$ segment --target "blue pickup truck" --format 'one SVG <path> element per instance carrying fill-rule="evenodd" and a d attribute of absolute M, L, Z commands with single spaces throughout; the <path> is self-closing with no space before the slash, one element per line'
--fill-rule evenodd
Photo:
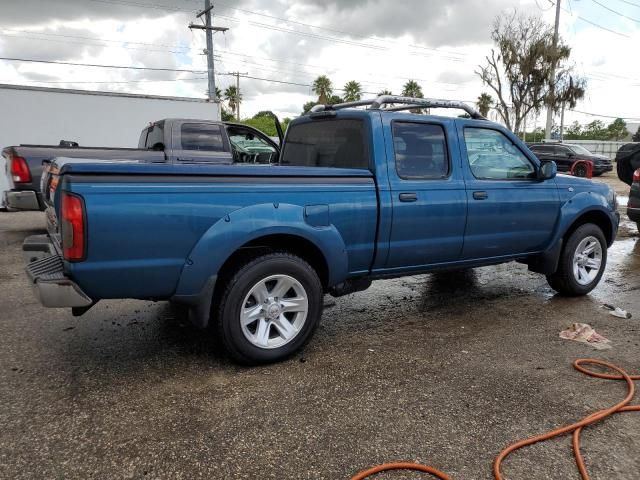
<path fill-rule="evenodd" d="M 339 296 L 366 289 L 373 280 L 443 270 L 456 270 L 515 261 L 527 264 L 530 270 L 546 275 L 551 287 L 563 295 L 585 295 L 598 284 L 606 266 L 607 249 L 615 239 L 619 221 L 615 194 L 606 185 L 579 178 L 557 175 L 554 162 L 541 163 L 512 132 L 483 118 L 462 102 L 383 96 L 372 100 L 314 107 L 310 113 L 291 122 L 284 139 L 279 165 L 166 165 L 57 159 L 42 185 L 47 207 L 48 235 L 29 237 L 22 246 L 32 259 L 26 269 L 38 298 L 46 307 L 70 307 L 77 316 L 102 299 L 128 298 L 165 300 L 186 305 L 192 322 L 200 327 L 214 326 L 231 357 L 242 363 L 264 363 L 286 358 L 310 339 L 322 315 L 324 293 Z M 437 107 L 465 109 L 469 118 L 432 116 L 402 111 Z"/>

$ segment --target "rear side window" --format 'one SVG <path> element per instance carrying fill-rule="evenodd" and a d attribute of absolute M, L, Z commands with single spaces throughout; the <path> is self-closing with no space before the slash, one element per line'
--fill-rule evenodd
<path fill-rule="evenodd" d="M 146 136 L 143 145 L 140 147 L 151 150 L 156 150 L 160 151 L 164 150 L 164 122 L 160 122 L 151 126 L 143 132 L 142 136 Z M 144 139 L 141 138 L 141 144 Z"/>
<path fill-rule="evenodd" d="M 224 150 L 221 130 L 218 125 L 189 123 L 184 123 L 181 127 L 181 141 L 183 150 L 210 151 L 220 152 Z"/>
<path fill-rule="evenodd" d="M 365 138 L 363 121 L 356 119 L 333 119 L 331 120 L 315 120 L 311 122 L 290 126 L 288 131 L 281 162 L 282 165 L 297 166 L 369 169 L 369 164 Z"/>
<path fill-rule="evenodd" d="M 446 145 L 446 139 L 444 131 L 441 125 L 433 124 L 402 122 L 393 122 L 393 133 L 396 168 L 399 177 L 406 179 L 435 179 L 447 177 L 449 173 L 449 162 Z"/>

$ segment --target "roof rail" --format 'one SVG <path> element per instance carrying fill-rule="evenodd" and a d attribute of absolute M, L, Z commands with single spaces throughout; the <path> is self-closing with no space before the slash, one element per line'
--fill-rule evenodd
<path fill-rule="evenodd" d="M 369 106 L 369 110 L 381 110 L 383 105 L 392 104 L 402 104 L 402 105 L 389 108 L 384 110 L 395 111 L 416 108 L 454 108 L 463 110 L 469 114 L 473 119 L 486 119 L 477 110 L 461 101 L 439 99 L 410 97 L 387 95 L 381 95 L 373 99 L 361 100 L 330 105 L 316 105 L 311 109 L 311 113 L 335 110 L 361 106 Z"/>

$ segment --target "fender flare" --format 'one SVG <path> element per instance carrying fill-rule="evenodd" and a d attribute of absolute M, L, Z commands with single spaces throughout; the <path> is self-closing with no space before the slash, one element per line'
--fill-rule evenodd
<path fill-rule="evenodd" d="M 337 229 L 332 225 L 318 227 L 310 225 L 305 220 L 305 207 L 291 204 L 265 203 L 238 209 L 220 219 L 207 230 L 189 253 L 179 279 L 175 295 L 177 297 L 198 295 L 211 281 L 212 276 L 216 275 L 224 263 L 242 246 L 261 237 L 277 234 L 286 234 L 303 238 L 317 247 L 324 257 L 327 264 L 329 286 L 342 282 L 348 275 L 348 259 L 345 243 Z"/>

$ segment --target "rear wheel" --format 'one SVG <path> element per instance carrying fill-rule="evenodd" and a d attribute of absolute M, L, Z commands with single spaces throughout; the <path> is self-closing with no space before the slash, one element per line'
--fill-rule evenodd
<path fill-rule="evenodd" d="M 317 274 L 309 264 L 300 258 L 286 253 L 272 253 L 257 258 L 239 268 L 229 281 L 220 301 L 217 318 L 219 334 L 225 348 L 234 359 L 243 364 L 256 364 L 273 362 L 284 359 L 299 349 L 310 339 L 318 324 L 322 313 L 323 289 Z"/>
<path fill-rule="evenodd" d="M 606 266 L 607 254 L 607 245 L 603 232 L 598 226 L 589 223 L 578 227 L 567 239 L 559 260 L 558 270 L 553 274 L 546 277 L 551 287 L 562 295 L 571 296 L 578 296 L 587 294 L 598 285 Z"/>
<path fill-rule="evenodd" d="M 574 176 L 581 177 L 586 177 L 587 175 L 587 166 L 581 163 L 581 164 L 576 165 L 574 169 Z"/>

